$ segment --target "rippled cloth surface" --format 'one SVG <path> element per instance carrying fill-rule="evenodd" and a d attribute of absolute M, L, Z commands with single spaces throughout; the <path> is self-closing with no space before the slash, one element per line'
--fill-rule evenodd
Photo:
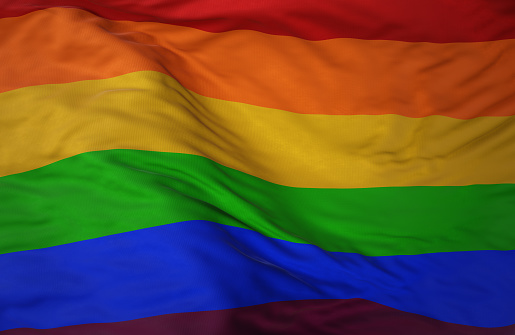
<path fill-rule="evenodd" d="M 515 335 L 515 52 L 515 3 L 511 0 L 388 0 L 288 0 L 282 1 L 130 0 L 83 1 L 79 0 L 0 1 L 0 335 L 117 334 L 231 335 L 235 334 Z"/>

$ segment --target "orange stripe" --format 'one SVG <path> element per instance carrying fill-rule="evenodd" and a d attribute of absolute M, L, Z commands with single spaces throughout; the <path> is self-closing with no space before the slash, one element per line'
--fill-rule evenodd
<path fill-rule="evenodd" d="M 309 41 L 287 36 L 275 36 L 252 31 L 234 31 L 222 33 L 209 33 L 191 28 L 144 22 L 113 22 L 77 9 L 52 8 L 18 17 L 0 20 L 0 43 L 6 52 L 0 53 L 0 63 L 9 65 L 0 69 L 0 92 L 27 86 L 107 78 L 140 70 L 153 70 L 171 75 L 187 88 L 205 96 L 305 114 L 397 114 L 412 117 L 440 115 L 463 119 L 481 116 L 507 116 L 515 114 L 515 40 L 486 42 L 437 44 L 345 39 Z"/>

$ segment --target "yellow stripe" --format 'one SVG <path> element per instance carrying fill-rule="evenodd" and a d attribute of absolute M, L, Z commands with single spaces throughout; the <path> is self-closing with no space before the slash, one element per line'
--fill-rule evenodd
<path fill-rule="evenodd" d="M 453 185 L 515 183 L 515 125 L 513 117 L 484 117 L 468 120 L 463 120 L 437 116 L 416 119 L 396 115 L 360 116 L 299 114 L 203 97 L 185 89 L 175 80 L 161 73 L 148 71 L 133 73 L 114 78 L 70 83 L 28 87 L 0 94 L 0 138 L 3 144 L 0 148 L 0 175 L 7 175 L 33 169 L 83 152 L 119 148 L 196 154 L 207 157 L 224 165 L 278 184 L 301 187 L 344 188 L 421 185 Z"/>

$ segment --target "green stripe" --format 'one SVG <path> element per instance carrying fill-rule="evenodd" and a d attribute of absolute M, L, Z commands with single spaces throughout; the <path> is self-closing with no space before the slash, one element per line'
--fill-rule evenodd
<path fill-rule="evenodd" d="M 323 189 L 297 188 L 277 185 L 220 165 L 202 157 L 192 155 L 131 150 L 109 150 L 81 154 L 35 170 L 0 178 L 0 253 L 47 247 L 154 226 L 189 220 L 207 220 L 238 227 L 252 229 L 268 236 L 294 242 L 315 244 L 329 251 L 353 252 L 371 256 L 420 254 L 425 253 L 476 250 L 504 250 L 515 249 L 515 184 L 435 187 L 404 187 L 349 189 Z"/>

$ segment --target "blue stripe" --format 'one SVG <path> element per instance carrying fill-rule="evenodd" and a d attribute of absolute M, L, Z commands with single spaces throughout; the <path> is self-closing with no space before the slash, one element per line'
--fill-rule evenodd
<path fill-rule="evenodd" d="M 0 255 L 0 330 L 23 327 L 50 328 L 77 324 L 120 321 L 171 313 L 225 309 L 288 300 L 336 298 L 362 298 L 405 311 L 424 315 L 448 322 L 485 327 L 499 327 L 515 323 L 515 251 L 474 251 L 401 256 L 370 257 L 356 254 L 325 251 L 313 245 L 300 244 L 269 238 L 255 232 L 205 221 L 187 221 L 43 249 Z"/>

